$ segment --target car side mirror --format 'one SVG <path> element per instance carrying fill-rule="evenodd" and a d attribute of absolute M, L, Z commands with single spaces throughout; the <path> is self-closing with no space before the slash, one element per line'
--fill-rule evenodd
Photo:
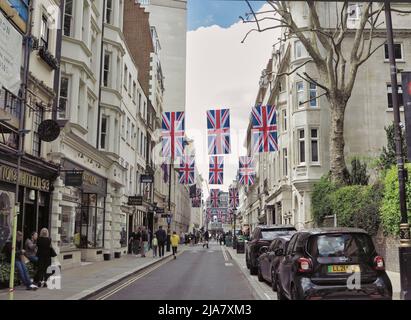
<path fill-rule="evenodd" d="M 263 254 L 267 253 L 268 251 L 268 247 L 266 246 L 262 246 L 264 247 L 261 247 L 259 251 L 260 255 Z"/>
<path fill-rule="evenodd" d="M 284 250 L 280 248 L 275 250 L 275 255 L 278 256 L 284 256 Z"/>

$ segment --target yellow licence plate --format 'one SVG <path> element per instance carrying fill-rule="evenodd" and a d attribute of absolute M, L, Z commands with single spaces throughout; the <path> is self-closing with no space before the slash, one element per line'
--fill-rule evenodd
<path fill-rule="evenodd" d="M 360 272 L 360 266 L 358 265 L 331 265 L 329 266 L 328 267 L 328 273 L 351 273 Z"/>

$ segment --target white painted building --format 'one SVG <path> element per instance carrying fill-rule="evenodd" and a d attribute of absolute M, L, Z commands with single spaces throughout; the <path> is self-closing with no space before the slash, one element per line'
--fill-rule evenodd
<path fill-rule="evenodd" d="M 258 223 L 271 224 L 292 224 L 299 228 L 314 226 L 311 214 L 311 194 L 313 186 L 322 176 L 329 172 L 329 147 L 330 113 L 326 97 L 321 97 L 322 91 L 315 85 L 302 80 L 296 73 L 278 78 L 277 74 L 291 71 L 305 63 L 310 59 L 305 49 L 297 39 L 291 39 L 276 45 L 262 76 L 255 104 L 272 105 L 277 107 L 278 139 L 279 151 L 275 153 L 256 155 L 257 169 L 257 177 L 255 186 L 243 188 L 241 202 L 242 223 L 249 223 L 253 229 Z M 348 167 L 355 156 L 368 163 L 380 155 L 382 147 L 387 144 L 384 128 L 393 122 L 393 113 L 391 99 L 390 68 L 386 51 L 383 46 L 360 68 L 351 98 L 348 103 L 345 119 L 345 156 Z M 394 31 L 398 69 L 407 70 L 411 68 L 411 27 L 408 16 L 399 15 L 393 11 Z M 335 2 L 327 3 L 318 2 L 318 6 L 322 25 L 333 27 L 335 22 L 327 12 L 335 12 Z M 290 7 L 299 24 L 308 23 L 308 10 L 305 3 L 293 2 Z M 299 74 L 306 72 L 315 79 L 317 76 L 315 67 L 311 62 L 299 69 Z M 383 42 L 386 36 L 385 25 L 381 24 L 376 33 L 375 45 Z M 358 13 L 349 18 L 349 24 L 353 29 L 358 20 L 361 6 L 352 6 Z M 354 33 L 349 31 L 344 50 L 349 50 Z M 250 126 L 246 143 L 250 154 Z M 410 10 L 410 4 L 397 4 L 405 10 Z M 344 53 L 349 57 L 349 52 Z"/>

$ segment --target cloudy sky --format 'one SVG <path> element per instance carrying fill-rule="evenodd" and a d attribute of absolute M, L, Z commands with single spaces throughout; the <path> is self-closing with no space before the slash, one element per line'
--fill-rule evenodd
<path fill-rule="evenodd" d="M 253 32 L 247 39 L 245 43 L 240 43 L 245 34 L 254 26 L 242 23 L 238 17 L 245 14 L 247 7 L 245 1 L 195 0 L 189 0 L 189 31 L 187 37 L 187 120 L 186 125 L 187 135 L 195 140 L 197 165 L 203 177 L 208 180 L 208 165 L 206 119 L 206 110 L 227 108 L 231 109 L 231 126 L 232 154 L 225 156 L 225 165 L 224 186 L 209 186 L 209 188 L 219 188 L 227 192 L 229 186 L 235 178 L 238 167 L 238 156 L 247 154 L 244 145 L 245 134 L 249 121 L 250 112 L 256 97 L 260 76 L 271 55 L 272 47 L 278 37 L 274 31 L 268 31 L 261 33 Z M 267 6 L 262 8 L 263 2 L 253 2 L 254 9 L 267 10 Z"/>

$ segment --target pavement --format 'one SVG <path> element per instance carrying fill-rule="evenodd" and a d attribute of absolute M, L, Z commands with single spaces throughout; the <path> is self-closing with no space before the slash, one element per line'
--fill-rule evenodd
<path fill-rule="evenodd" d="M 202 301 L 209 300 L 256 300 L 260 298 L 249 284 L 247 278 L 229 256 L 224 248 L 212 242 L 208 249 L 198 245 L 193 247 L 189 246 L 185 248 L 183 252 L 179 254 L 176 260 L 172 260 L 143 275 L 129 278 L 125 283 L 107 290 L 92 298 L 98 300 L 198 300 Z"/>
<path fill-rule="evenodd" d="M 146 253 L 146 259 L 139 256 L 131 255 L 124 256 L 120 259 L 91 263 L 83 263 L 81 267 L 77 267 L 72 269 L 64 270 L 61 276 L 61 290 L 51 290 L 47 288 L 42 288 L 35 291 L 27 291 L 24 286 L 16 287 L 14 295 L 14 300 L 80 300 L 114 285 L 124 279 L 134 274 L 142 271 L 169 258 L 172 254 L 166 252 L 164 258 L 152 258 L 152 252 Z M 0 290 L 0 300 L 9 300 L 8 288 L 5 290 Z"/>

